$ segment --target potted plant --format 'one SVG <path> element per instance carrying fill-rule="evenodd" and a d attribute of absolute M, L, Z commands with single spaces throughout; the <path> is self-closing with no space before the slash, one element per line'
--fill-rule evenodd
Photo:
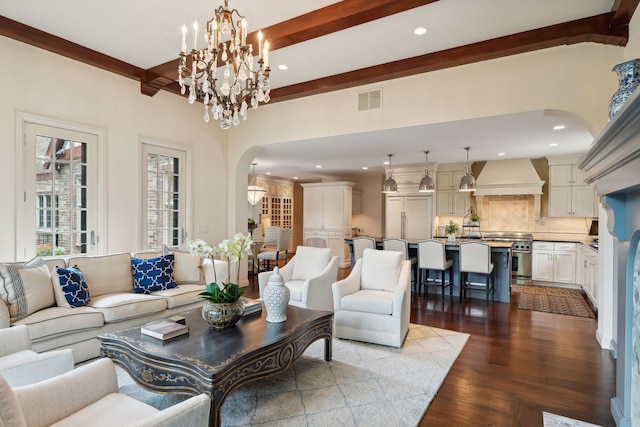
<path fill-rule="evenodd" d="M 251 236 L 253 235 L 253 231 L 257 228 L 257 222 L 252 218 L 248 218 L 248 229 L 249 233 Z"/>
<path fill-rule="evenodd" d="M 449 242 L 453 243 L 454 241 L 455 243 L 455 234 L 457 231 L 459 227 L 459 225 L 451 220 L 449 220 L 449 223 L 445 225 L 445 232 L 447 233 Z"/>
<path fill-rule="evenodd" d="M 244 312 L 244 307 L 240 298 L 244 291 L 238 286 L 239 278 L 239 268 L 236 268 L 236 283 L 231 282 L 232 263 L 237 263 L 242 259 L 242 255 L 247 252 L 252 243 L 251 236 L 239 233 L 234 236 L 233 240 L 225 240 L 214 248 L 201 239 L 190 242 L 189 249 L 191 254 L 211 259 L 213 263 L 216 257 L 227 262 L 227 281 L 219 285 L 214 263 L 214 282 L 207 284 L 204 291 L 198 296 L 205 301 L 202 311 L 203 318 L 215 329 L 223 329 L 234 325 L 242 316 Z"/>
<path fill-rule="evenodd" d="M 477 214 L 473 213 L 470 216 L 471 225 L 475 226 L 479 225 L 479 222 L 480 218 Z"/>

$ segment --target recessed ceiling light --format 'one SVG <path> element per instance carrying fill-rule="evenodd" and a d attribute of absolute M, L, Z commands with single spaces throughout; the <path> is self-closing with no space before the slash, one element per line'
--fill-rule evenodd
<path fill-rule="evenodd" d="M 550 147 L 554 147 L 558 145 L 557 143 L 551 143 L 547 145 Z"/>
<path fill-rule="evenodd" d="M 362 169 L 363 170 L 368 170 L 368 167 L 367 166 L 363 166 Z"/>
<path fill-rule="evenodd" d="M 383 164 L 385 165 L 389 165 L 389 161 L 384 161 Z"/>
<path fill-rule="evenodd" d="M 277 67 L 281 70 L 287 70 L 288 68 L 289 67 L 285 64 L 281 64 Z"/>
<path fill-rule="evenodd" d="M 315 168 L 319 168 L 318 169 L 322 168 L 322 165 L 316 165 Z"/>
<path fill-rule="evenodd" d="M 553 130 L 560 130 L 565 129 L 565 125 L 557 125 L 553 127 Z"/>
<path fill-rule="evenodd" d="M 418 35 L 422 35 L 426 33 L 427 31 L 427 29 L 423 27 L 419 27 L 414 30 L 414 34 Z"/>
<path fill-rule="evenodd" d="M 507 154 L 505 152 L 501 152 L 496 155 L 500 156 L 504 156 Z"/>
<path fill-rule="evenodd" d="M 266 172 L 266 175 L 270 175 L 273 173 L 270 172 Z"/>
<path fill-rule="evenodd" d="M 296 176 L 293 177 L 294 180 L 298 180 L 299 178 Z"/>

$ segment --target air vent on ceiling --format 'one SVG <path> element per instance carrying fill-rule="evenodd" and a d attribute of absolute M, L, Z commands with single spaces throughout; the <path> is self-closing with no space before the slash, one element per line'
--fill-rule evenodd
<path fill-rule="evenodd" d="M 382 104 L 382 89 L 378 89 L 373 91 L 360 93 L 358 95 L 358 111 L 363 111 L 373 109 L 377 109 L 381 108 Z"/>

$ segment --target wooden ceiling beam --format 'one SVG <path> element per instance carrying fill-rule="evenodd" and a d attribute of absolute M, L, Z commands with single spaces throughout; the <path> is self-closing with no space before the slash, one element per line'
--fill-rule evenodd
<path fill-rule="evenodd" d="M 120 60 L 53 35 L 2 16 L 0 16 L 0 35 L 49 51 L 86 64 L 126 77 L 141 81 L 145 78 L 146 74 L 145 70 Z"/>
<path fill-rule="evenodd" d="M 628 39 L 628 27 L 609 28 L 611 13 L 591 17 L 497 38 L 424 55 L 392 62 L 284 87 L 272 89 L 270 95 L 271 99 L 270 103 L 298 98 L 373 83 L 488 60 L 558 46 L 586 42 L 594 42 L 618 45 L 625 45 Z"/>
<path fill-rule="evenodd" d="M 627 26 L 631 19 L 640 2 L 640 0 L 616 0 L 612 8 L 613 16 L 610 23 L 610 27 Z"/>
<path fill-rule="evenodd" d="M 261 30 L 266 40 L 268 40 L 272 51 L 349 28 L 378 19 L 438 1 L 439 0 L 344 0 L 339 2 L 277 24 L 265 28 Z M 162 79 L 178 80 L 178 73 L 179 59 L 177 58 L 147 70 L 147 77 L 142 83 L 142 92 L 153 97 L 153 89 L 160 90 L 162 86 Z M 258 40 L 256 31 L 247 35 L 247 43 L 253 45 L 257 51 Z"/>

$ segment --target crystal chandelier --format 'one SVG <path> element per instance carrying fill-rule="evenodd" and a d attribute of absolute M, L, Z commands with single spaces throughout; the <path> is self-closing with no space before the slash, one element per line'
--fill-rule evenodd
<path fill-rule="evenodd" d="M 239 116 L 246 120 L 248 105 L 256 109 L 260 101 L 266 103 L 270 100 L 269 73 L 269 42 L 262 40 L 262 33 L 258 32 L 258 58 L 256 67 L 254 60 L 252 44 L 247 45 L 247 25 L 245 17 L 239 14 L 236 9 L 229 10 L 228 0 L 224 0 L 224 5 L 215 10 L 214 16 L 207 22 L 204 34 L 205 45 L 204 49 L 197 50 L 198 21 L 193 22 L 193 48 L 188 56 L 186 50 L 186 26 L 182 26 L 182 39 L 178 77 L 182 95 L 189 88 L 188 102 L 192 105 L 198 97 L 203 100 L 205 112 L 204 117 L 205 123 L 210 121 L 209 109 L 215 120 L 219 120 L 222 129 L 228 129 L 232 123 L 236 126 L 240 123 Z"/>

